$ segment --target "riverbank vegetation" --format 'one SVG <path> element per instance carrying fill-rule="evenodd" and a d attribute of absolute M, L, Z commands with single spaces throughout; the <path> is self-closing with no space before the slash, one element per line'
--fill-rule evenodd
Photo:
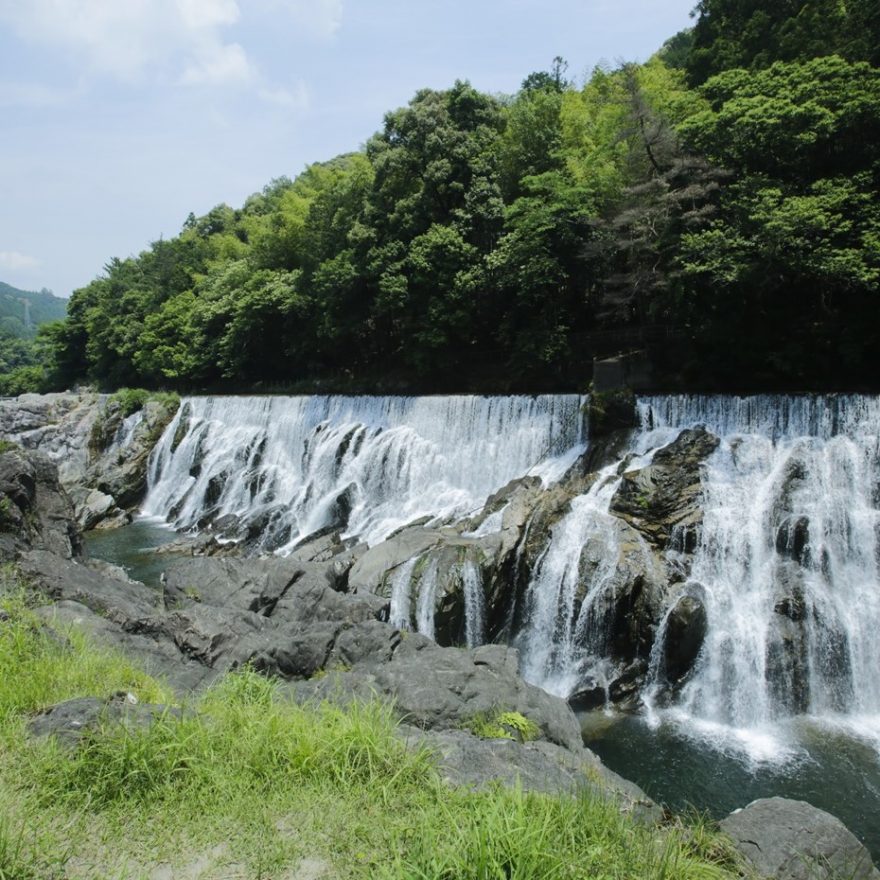
<path fill-rule="evenodd" d="M 28 737 L 27 724 L 36 712 L 61 700 L 87 696 L 132 695 L 142 703 L 174 703 L 173 693 L 119 658 L 96 649 L 76 631 L 56 632 L 32 612 L 9 570 L 3 571 L 5 593 L 0 612 L 0 879 L 7 880 L 90 877 L 149 877 L 164 864 L 182 875 L 262 878 L 309 877 L 464 878 L 660 878 L 721 880 L 738 876 L 738 863 L 725 840 L 704 823 L 671 822 L 662 828 L 647 827 L 620 813 L 614 803 L 594 797 L 545 796 L 501 789 L 475 792 L 447 787 L 441 780 L 431 755 L 398 737 L 391 712 L 382 704 L 300 707 L 284 699 L 277 683 L 249 671 L 232 674 L 177 713 L 172 708 L 148 726 L 106 726 L 83 735 L 76 747 Z"/>
<path fill-rule="evenodd" d="M 391 112 L 361 151 L 309 166 L 295 179 L 275 179 L 238 209 L 221 204 L 201 218 L 190 215 L 176 239 L 156 241 L 138 257 L 111 260 L 97 279 L 73 294 L 67 321 L 44 330 L 45 388 L 91 380 L 111 389 L 122 385 L 224 390 L 299 388 L 353 391 L 530 390 L 586 387 L 594 358 L 642 347 L 650 352 L 657 387 L 717 390 L 863 388 L 877 384 L 870 366 L 880 358 L 880 324 L 874 319 L 880 287 L 880 75 L 880 12 L 872 0 L 780 2 L 770 9 L 754 0 L 700 0 L 692 29 L 676 35 L 647 63 L 595 68 L 584 82 L 574 82 L 563 59 L 526 77 L 515 96 L 484 95 L 463 81 L 444 91 L 421 89 L 407 106 Z"/>

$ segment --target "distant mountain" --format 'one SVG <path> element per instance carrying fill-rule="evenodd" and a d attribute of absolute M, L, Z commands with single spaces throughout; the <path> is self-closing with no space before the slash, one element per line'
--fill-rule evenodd
<path fill-rule="evenodd" d="M 39 325 L 62 319 L 66 316 L 67 301 L 55 296 L 46 289 L 37 292 L 20 290 L 0 281 L 0 336 L 9 336 L 19 338 L 30 338 L 34 336 Z"/>

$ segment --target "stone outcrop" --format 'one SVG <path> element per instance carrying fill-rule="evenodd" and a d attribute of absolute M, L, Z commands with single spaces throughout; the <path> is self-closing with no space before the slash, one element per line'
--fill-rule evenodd
<path fill-rule="evenodd" d="M 641 469 L 625 472 L 611 505 L 611 512 L 625 520 L 644 536 L 647 541 L 659 549 L 667 548 L 675 535 L 682 550 L 691 550 L 696 546 L 697 531 L 702 521 L 700 469 L 702 462 L 718 447 L 719 439 L 702 428 L 683 430 L 676 440 L 655 453 L 651 464 Z"/>
<path fill-rule="evenodd" d="M 174 415 L 176 404 L 149 398 L 142 409 L 125 418 L 118 402 L 112 397 L 89 392 L 75 393 L 67 392 L 46 395 L 25 394 L 14 400 L 0 401 L 0 435 L 28 450 L 41 452 L 57 466 L 59 481 L 72 500 L 78 525 L 82 530 L 108 525 L 122 525 L 130 520 L 129 514 L 140 502 L 146 489 L 147 461 L 151 450 Z"/>
<path fill-rule="evenodd" d="M 732 837 L 738 850 L 760 875 L 778 880 L 833 880 L 846 877 L 850 880 L 880 880 L 880 872 L 874 866 L 866 849 L 850 831 L 835 817 L 804 802 L 776 797 L 758 800 L 733 813 L 720 823 L 722 830 Z"/>
<path fill-rule="evenodd" d="M 76 698 L 47 708 L 37 714 L 28 724 L 29 733 L 35 737 L 54 737 L 65 747 L 74 748 L 84 735 L 103 727 L 121 726 L 130 731 L 147 728 L 158 720 L 165 718 L 179 718 L 183 715 L 180 709 L 163 705 L 140 703 L 132 695 L 122 692 L 105 699 L 91 698 Z"/>
<path fill-rule="evenodd" d="M 0 455 L 0 559 L 10 560 L 23 551 L 34 548 L 47 550 L 63 558 L 69 558 L 79 551 L 80 542 L 74 519 L 74 512 L 70 499 L 59 483 L 56 468 L 44 455 L 28 451 L 5 442 Z"/>

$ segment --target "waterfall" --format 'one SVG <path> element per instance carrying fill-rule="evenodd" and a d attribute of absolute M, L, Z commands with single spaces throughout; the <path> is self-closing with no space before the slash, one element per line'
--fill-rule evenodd
<path fill-rule="evenodd" d="M 656 713 L 652 704 L 660 670 L 655 662 L 646 701 L 654 720 L 671 719 L 762 760 L 785 755 L 792 721 L 798 718 L 840 727 L 880 745 L 880 552 L 880 399 L 856 395 L 821 396 L 691 397 L 648 398 L 639 403 L 644 422 L 685 427 L 703 423 L 723 441 L 702 471 L 704 521 L 691 566 L 690 581 L 701 586 L 707 617 L 707 634 L 693 673 L 670 709 Z"/>
<path fill-rule="evenodd" d="M 411 584 L 413 572 L 419 560 L 419 556 L 414 556 L 401 565 L 394 573 L 391 580 L 391 591 L 389 613 L 389 622 L 396 627 L 403 629 L 409 629 L 411 625 Z"/>
<path fill-rule="evenodd" d="M 707 463 L 703 479 L 704 521 L 690 576 L 704 588 L 709 630 L 694 675 L 679 697 L 678 710 L 690 719 L 734 731 L 767 730 L 775 723 L 797 715 L 852 721 L 880 730 L 880 614 L 880 401 L 858 396 L 731 399 L 677 399 L 644 402 L 654 417 L 685 422 L 702 421 L 723 440 Z"/>
<path fill-rule="evenodd" d="M 433 639 L 435 638 L 435 617 L 438 581 L 438 563 L 437 559 L 432 559 L 421 575 L 417 587 L 416 626 L 419 633 Z"/>
<path fill-rule="evenodd" d="M 484 643 L 485 634 L 485 606 L 482 577 L 479 568 L 472 560 L 466 560 L 462 569 L 462 576 L 465 612 L 465 628 L 466 644 L 468 648 L 474 648 Z"/>
<path fill-rule="evenodd" d="M 525 623 L 519 637 L 525 677 L 565 697 L 578 687 L 603 686 L 610 663 L 599 601 L 614 579 L 620 546 L 609 505 L 623 471 L 645 466 L 656 446 L 670 442 L 683 429 L 703 425 L 722 441 L 701 469 L 703 520 L 690 562 L 687 582 L 668 592 L 666 608 L 657 621 L 656 640 L 647 660 L 648 684 L 643 693 L 650 717 L 676 719 L 713 737 L 724 736 L 746 748 L 768 743 L 766 735 L 798 717 L 844 726 L 880 741 L 880 490 L 880 399 L 856 395 L 723 397 L 683 396 L 644 397 L 637 402 L 642 427 L 634 431 L 623 459 L 603 469 L 587 493 L 572 500 L 569 511 L 552 527 L 549 541 L 535 563 L 526 596 Z M 706 610 L 707 634 L 690 677 L 662 708 L 654 702 L 663 678 L 662 652 L 670 610 L 685 592 L 700 596 Z M 665 559 L 678 564 L 682 553 L 669 547 Z"/>
<path fill-rule="evenodd" d="M 620 546 L 619 520 L 608 511 L 624 469 L 634 469 L 648 465 L 656 449 L 671 441 L 679 432 L 664 425 L 635 432 L 625 456 L 602 469 L 586 493 L 573 499 L 568 512 L 552 527 L 550 539 L 536 563 L 525 596 L 525 624 L 517 639 L 521 654 L 521 671 L 526 679 L 557 695 L 567 696 L 589 676 L 602 684 L 608 675 L 604 633 L 597 617 L 597 608 L 617 575 Z"/>
<path fill-rule="evenodd" d="M 134 436 L 135 430 L 143 422 L 144 414 L 142 409 L 133 413 L 122 420 L 118 427 L 111 444 L 108 450 L 108 454 L 119 452 L 127 448 L 130 444 Z"/>
<path fill-rule="evenodd" d="M 551 480 L 557 478 L 584 449 L 582 397 L 575 395 L 488 397 L 199 397 L 186 399 L 155 449 L 150 463 L 149 488 L 143 511 L 185 531 L 230 514 L 240 521 L 241 529 L 255 535 L 261 548 L 286 553 L 309 534 L 330 526 L 374 544 L 401 526 L 423 517 L 438 523 L 479 510 L 487 496 L 512 479 L 530 473 Z"/>

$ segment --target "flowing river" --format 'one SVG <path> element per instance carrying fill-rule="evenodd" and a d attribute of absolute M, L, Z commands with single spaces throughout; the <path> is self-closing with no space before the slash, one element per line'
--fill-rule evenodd
<path fill-rule="evenodd" d="M 556 526 L 530 577 L 523 627 L 515 636 L 525 677 L 562 696 L 569 696 L 588 669 L 599 676 L 608 664 L 603 631 L 593 607 L 612 577 L 618 536 L 609 507 L 623 469 L 642 467 L 683 429 L 702 425 L 721 441 L 701 467 L 702 519 L 685 580 L 670 593 L 669 608 L 683 594 L 698 596 L 707 616 L 705 638 L 691 675 L 674 693 L 665 687 L 660 653 L 655 649 L 637 714 L 600 711 L 584 717 L 585 740 L 613 768 L 674 808 L 688 803 L 720 816 L 758 796 L 778 794 L 806 799 L 840 816 L 880 858 L 880 557 L 880 400 L 868 396 L 729 397 L 671 396 L 639 399 L 640 422 L 619 462 L 612 462 Z M 343 397 L 192 398 L 186 401 L 154 451 L 144 512 L 150 518 L 116 534 L 92 538 L 92 553 L 132 566 L 153 564 L 146 553 L 140 563 L 130 558 L 132 546 L 141 549 L 166 541 L 170 533 L 157 522 L 185 531 L 225 517 L 264 550 L 284 554 L 308 535 L 332 525 L 373 545 L 417 518 L 439 525 L 479 511 L 487 496 L 512 479 L 531 473 L 549 483 L 559 478 L 586 448 L 582 398 L 572 394 L 532 397 L 347 398 Z M 465 571 L 469 645 L 478 643 L 483 626 L 479 572 L 472 566 Z M 392 598 L 392 616 L 416 617 L 426 633 L 433 627 L 431 604 L 402 609 L 405 591 Z M 588 576 L 583 573 L 582 552 L 589 542 L 595 559 Z M 665 638 L 664 620 L 657 625 L 656 646 Z"/>

